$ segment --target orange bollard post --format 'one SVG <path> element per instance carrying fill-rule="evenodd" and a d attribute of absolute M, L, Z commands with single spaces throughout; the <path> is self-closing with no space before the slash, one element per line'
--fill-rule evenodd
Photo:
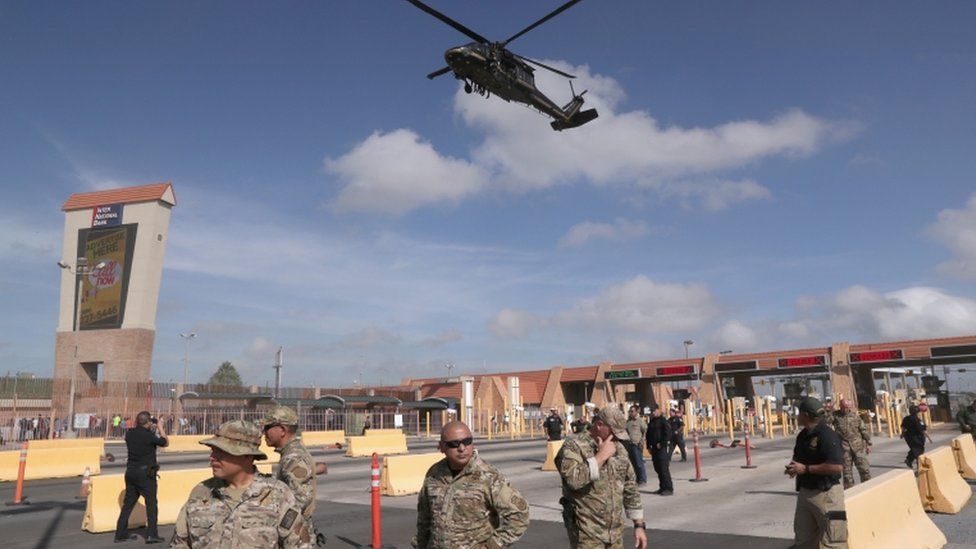
<path fill-rule="evenodd" d="M 698 431 L 692 431 L 693 435 L 693 450 L 695 469 L 695 478 L 689 480 L 692 482 L 699 482 L 708 481 L 708 479 L 702 477 Z"/>
<path fill-rule="evenodd" d="M 372 456 L 371 496 L 372 516 L 372 545 L 373 549 L 378 549 L 382 548 L 381 521 L 380 479 L 380 472 L 378 454 L 374 452 Z"/>
<path fill-rule="evenodd" d="M 28 442 L 24 441 L 21 446 L 21 450 L 19 458 L 19 463 L 18 474 L 15 488 L 14 499 L 9 505 L 18 505 L 30 503 L 23 498 L 24 484 L 28 447 Z"/>
<path fill-rule="evenodd" d="M 746 465 L 740 467 L 746 469 L 753 469 L 758 467 L 753 465 L 751 459 L 751 445 L 750 438 L 751 424 L 750 420 L 750 425 L 744 429 L 745 445 Z"/>

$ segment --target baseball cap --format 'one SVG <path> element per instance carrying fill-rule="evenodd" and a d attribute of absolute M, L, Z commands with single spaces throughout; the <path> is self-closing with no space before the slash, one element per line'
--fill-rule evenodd
<path fill-rule="evenodd" d="M 287 426 L 298 425 L 298 417 L 296 412 L 289 407 L 278 405 L 269 411 L 264 418 L 257 423 L 261 428 L 269 425 L 285 425 Z"/>
<path fill-rule="evenodd" d="M 609 426 L 616 437 L 621 440 L 629 440 L 629 436 L 626 429 L 626 418 L 621 410 L 616 406 L 611 405 L 603 408 L 596 412 L 596 418 L 602 421 Z"/>
<path fill-rule="evenodd" d="M 824 414 L 824 409 L 820 400 L 812 397 L 805 397 L 797 405 L 799 412 L 804 412 L 814 416 L 818 416 Z"/>
<path fill-rule="evenodd" d="M 263 460 L 268 458 L 260 449 L 262 430 L 254 422 L 239 420 L 232 420 L 220 425 L 215 435 L 211 438 L 202 440 L 199 444 L 218 448 L 232 455 L 239 456 L 251 455 Z"/>

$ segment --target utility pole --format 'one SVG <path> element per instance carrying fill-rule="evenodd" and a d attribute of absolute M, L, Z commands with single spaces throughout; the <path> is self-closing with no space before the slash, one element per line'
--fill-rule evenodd
<path fill-rule="evenodd" d="M 279 348 L 276 354 L 275 364 L 273 367 L 275 371 L 275 383 L 274 398 L 278 399 L 280 395 L 281 373 L 283 354 L 283 347 L 279 347 Z"/>

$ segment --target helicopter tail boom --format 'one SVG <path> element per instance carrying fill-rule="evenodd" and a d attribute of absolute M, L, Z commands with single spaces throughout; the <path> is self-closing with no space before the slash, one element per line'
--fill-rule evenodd
<path fill-rule="evenodd" d="M 551 127 L 557 131 L 578 127 L 591 121 L 598 117 L 598 113 L 596 109 L 588 109 L 588 110 L 576 112 L 566 120 L 555 120 L 551 123 Z"/>

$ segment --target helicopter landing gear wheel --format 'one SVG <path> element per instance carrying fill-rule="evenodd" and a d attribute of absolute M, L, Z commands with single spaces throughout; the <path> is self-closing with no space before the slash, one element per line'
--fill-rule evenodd
<path fill-rule="evenodd" d="M 465 93 L 469 94 L 472 93 L 473 90 L 471 84 L 467 83 L 466 83 L 464 87 L 464 89 Z"/>

